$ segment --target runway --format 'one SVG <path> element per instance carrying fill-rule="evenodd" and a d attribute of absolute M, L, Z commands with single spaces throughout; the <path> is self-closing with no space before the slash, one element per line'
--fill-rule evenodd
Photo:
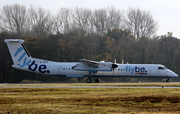
<path fill-rule="evenodd" d="M 73 85 L 67 84 L 69 85 L 64 84 L 66 85 L 57 84 L 53 85 L 55 84 L 21 84 L 18 83 L 14 84 L 0 84 L 0 88 L 180 88 L 180 86 L 139 86 L 137 82 L 137 86 L 129 86 L 113 85 L 112 83 L 112 87 L 110 84 L 104 86 L 102 85 L 87 85 L 89 84 L 85 85 L 86 84 L 82 85 L 75 85 L 71 84 Z"/>

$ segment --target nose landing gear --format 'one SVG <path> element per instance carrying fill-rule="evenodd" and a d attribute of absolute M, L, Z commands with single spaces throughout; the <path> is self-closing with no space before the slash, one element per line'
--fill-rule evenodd
<path fill-rule="evenodd" d="M 95 83 L 99 83 L 100 81 L 100 79 L 97 79 L 96 78 Z"/>

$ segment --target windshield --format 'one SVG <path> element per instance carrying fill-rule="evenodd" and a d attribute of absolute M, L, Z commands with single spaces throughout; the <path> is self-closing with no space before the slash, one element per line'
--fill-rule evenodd
<path fill-rule="evenodd" d="M 166 70 L 168 68 L 164 67 L 158 67 L 158 70 Z"/>

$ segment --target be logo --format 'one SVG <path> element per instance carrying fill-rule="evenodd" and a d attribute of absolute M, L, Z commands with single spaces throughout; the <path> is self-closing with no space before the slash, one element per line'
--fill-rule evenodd
<path fill-rule="evenodd" d="M 143 67 L 139 67 L 135 66 L 135 72 L 138 73 L 147 73 L 147 70 Z"/>
<path fill-rule="evenodd" d="M 139 67 L 137 66 L 133 67 L 129 66 L 126 66 L 126 72 L 130 72 L 132 75 L 135 71 L 135 74 L 147 74 L 147 70 L 143 67 Z"/>
<path fill-rule="evenodd" d="M 43 73 L 47 73 L 45 72 L 50 73 L 50 71 L 45 69 L 47 69 L 47 66 L 45 65 L 40 65 L 39 67 L 37 63 L 36 65 L 34 60 L 29 66 L 28 69 L 32 71 L 35 71 L 38 67 L 39 72 Z"/>

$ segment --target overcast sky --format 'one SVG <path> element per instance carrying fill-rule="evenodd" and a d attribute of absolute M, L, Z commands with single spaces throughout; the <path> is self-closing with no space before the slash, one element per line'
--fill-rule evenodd
<path fill-rule="evenodd" d="M 158 21 L 159 28 L 157 34 L 158 35 L 162 35 L 167 34 L 168 30 L 169 32 L 173 32 L 173 36 L 179 38 L 180 38 L 180 0 L 1 0 L 0 5 L 1 10 L 3 6 L 9 4 L 16 4 L 25 5 L 28 7 L 31 5 L 35 6 L 39 6 L 45 9 L 47 9 L 51 11 L 51 12 L 55 14 L 61 7 L 73 8 L 78 7 L 89 8 L 93 10 L 93 9 L 97 9 L 102 8 L 109 6 L 114 6 L 119 9 L 121 10 L 125 10 L 125 11 L 130 7 L 138 7 L 142 10 L 150 11 L 153 17 L 156 21 Z"/>

